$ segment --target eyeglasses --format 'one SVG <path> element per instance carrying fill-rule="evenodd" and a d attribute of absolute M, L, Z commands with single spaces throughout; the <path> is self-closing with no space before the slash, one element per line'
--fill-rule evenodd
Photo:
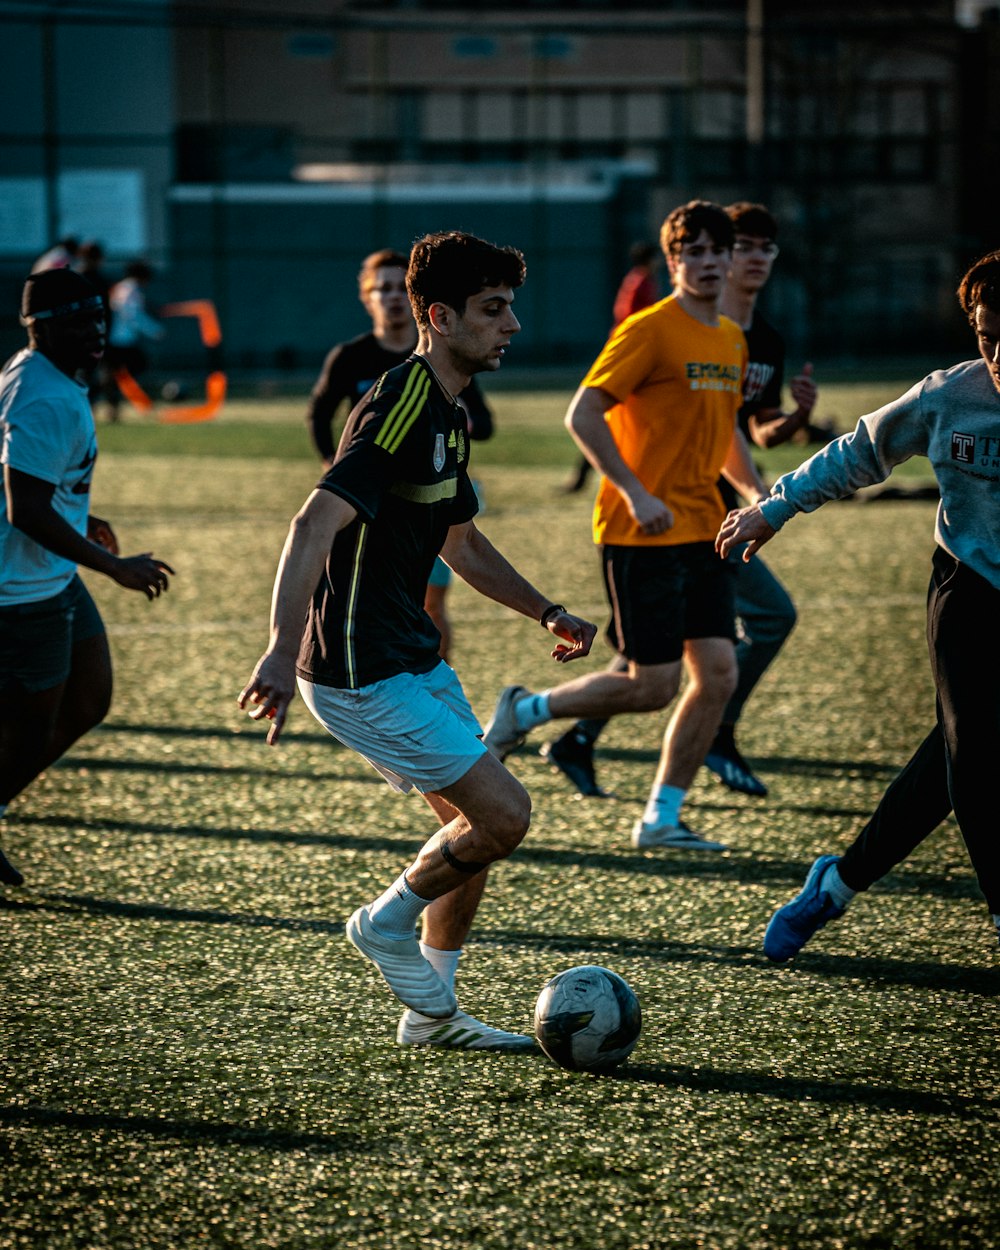
<path fill-rule="evenodd" d="M 746 240 L 736 240 L 733 245 L 733 253 L 737 255 L 749 255 L 755 252 L 759 252 L 768 259 L 774 259 L 779 253 L 779 246 L 772 241 L 759 243 Z"/>

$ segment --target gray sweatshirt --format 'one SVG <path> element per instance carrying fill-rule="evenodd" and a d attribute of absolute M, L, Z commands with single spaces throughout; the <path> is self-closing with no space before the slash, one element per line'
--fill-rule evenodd
<path fill-rule="evenodd" d="M 918 454 L 929 458 L 942 495 L 935 526 L 935 542 L 1000 589 L 1000 396 L 983 359 L 976 359 L 930 375 L 899 398 L 860 419 L 855 430 L 830 443 L 794 471 L 781 477 L 760 507 L 765 520 L 777 531 L 797 512 L 811 512 L 829 500 L 846 497 L 859 488 L 885 481 L 894 466 Z"/>

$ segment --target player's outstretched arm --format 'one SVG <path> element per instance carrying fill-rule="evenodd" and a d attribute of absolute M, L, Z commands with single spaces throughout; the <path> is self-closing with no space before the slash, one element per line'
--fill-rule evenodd
<path fill-rule="evenodd" d="M 252 720 L 268 719 L 272 722 L 267 737 L 268 746 L 277 744 L 296 689 L 295 667 L 299 644 L 308 606 L 337 533 L 356 517 L 356 510 L 342 498 L 327 490 L 315 490 L 292 521 L 280 559 L 273 589 L 269 645 L 237 699 L 240 708 L 248 708 Z"/>
<path fill-rule="evenodd" d="M 721 557 L 725 559 L 734 548 L 746 543 L 742 558 L 746 563 L 767 542 L 777 533 L 764 518 L 758 505 L 754 505 L 742 509 L 730 511 L 727 515 L 716 538 L 715 549 Z"/>
<path fill-rule="evenodd" d="M 441 554 L 446 563 L 471 586 L 487 597 L 539 622 L 542 626 L 561 640 L 550 653 L 557 662 L 565 662 L 588 655 L 598 628 L 592 623 L 569 613 L 559 605 L 554 604 L 523 577 L 478 529 L 473 522 L 469 521 L 451 528 Z"/>

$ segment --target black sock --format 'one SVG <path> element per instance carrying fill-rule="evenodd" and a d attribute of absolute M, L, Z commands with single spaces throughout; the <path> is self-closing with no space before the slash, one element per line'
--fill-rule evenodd
<path fill-rule="evenodd" d="M 579 720 L 572 728 L 571 733 L 575 741 L 581 745 L 593 746 L 607 724 L 609 719 L 590 718 Z"/>
<path fill-rule="evenodd" d="M 735 724 L 721 723 L 717 731 L 711 749 L 722 752 L 735 749 Z"/>

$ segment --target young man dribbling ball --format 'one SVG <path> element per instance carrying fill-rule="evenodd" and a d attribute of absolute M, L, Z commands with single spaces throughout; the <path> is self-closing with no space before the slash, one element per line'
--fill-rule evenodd
<path fill-rule="evenodd" d="M 588 654 L 596 627 L 568 613 L 527 582 L 476 528 L 477 501 L 469 479 L 465 414 L 455 397 L 474 373 L 498 369 L 511 337 L 521 329 L 511 307 L 526 272 L 521 254 L 460 232 L 427 235 L 412 248 L 406 281 L 420 335 L 415 353 L 385 375 L 350 416 L 334 464 L 293 520 L 274 585 L 270 643 L 238 700 L 254 719 L 270 718 L 269 744 L 278 740 L 296 685 L 308 707 L 328 731 L 367 759 L 395 790 L 422 792 L 441 824 L 406 870 L 378 897 L 348 920 L 347 937 L 377 968 L 406 1009 L 396 1031 L 399 1043 L 490 1050 L 531 1050 L 531 1038 L 489 1027 L 458 1009 L 453 986 L 457 963 L 482 895 L 489 865 L 511 854 L 527 832 L 531 803 L 521 784 L 483 747 L 480 729 L 454 672 L 437 655 L 438 636 L 423 607 L 428 572 L 439 552 L 453 570 L 486 596 L 532 618 L 558 639 L 552 656 L 562 663 Z M 423 943 L 413 936 L 422 919 Z"/>

